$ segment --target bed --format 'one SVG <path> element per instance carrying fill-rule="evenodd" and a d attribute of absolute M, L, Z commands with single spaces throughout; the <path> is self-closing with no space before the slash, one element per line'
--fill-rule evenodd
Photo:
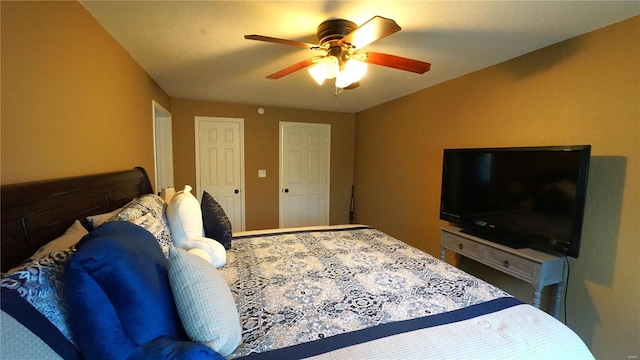
<path fill-rule="evenodd" d="M 212 262 L 178 249 L 167 220 L 168 205 L 153 193 L 143 168 L 110 173 L 2 186 L 2 358 L 63 358 L 67 359 L 102 358 L 359 359 L 525 358 L 592 359 L 592 354 L 573 331 L 546 313 L 520 301 L 501 290 L 367 225 L 345 225 L 235 232 L 223 249 L 224 265 L 215 267 Z M 86 270 L 75 265 L 104 257 L 100 266 L 109 266 L 109 284 L 117 280 L 117 289 L 109 290 L 107 286 L 77 289 L 87 278 Z M 59 245 L 72 228 L 79 229 L 82 241 Z M 152 267 L 159 285 L 148 289 L 145 272 Z M 210 338 L 202 338 L 192 330 L 194 321 Z M 211 214 L 202 207 L 201 214 L 205 230 Z M 124 322 L 132 318 L 136 327 L 120 330 Z M 175 286 L 178 277 L 189 284 L 186 290 Z M 140 217 L 141 204 L 154 216 Z M 46 256 L 36 257 L 43 247 L 52 246 Z M 120 319 L 105 332 L 101 324 Z M 35 277 L 38 285 L 30 288 L 24 285 Z M 131 251 L 133 262 L 123 261 Z M 149 336 L 162 327 L 169 330 Z M 146 315 L 162 305 L 152 317 Z M 107 290 L 102 298 L 93 295 Z M 92 281 L 104 281 L 92 274 Z"/>

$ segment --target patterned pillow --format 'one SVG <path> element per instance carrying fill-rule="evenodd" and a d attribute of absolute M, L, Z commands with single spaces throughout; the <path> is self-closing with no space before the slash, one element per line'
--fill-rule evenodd
<path fill-rule="evenodd" d="M 87 222 L 90 227 L 90 229 L 95 229 L 119 213 L 122 209 L 123 208 L 119 208 L 117 209 L 107 213 L 105 213 L 89 216 L 86 217 Z"/>
<path fill-rule="evenodd" d="M 215 240 L 221 243 L 227 250 L 231 248 L 232 234 L 232 229 L 230 221 L 223 209 L 210 194 L 204 191 L 202 196 L 201 209 L 205 235 L 207 237 Z"/>
<path fill-rule="evenodd" d="M 147 194 L 133 200 L 123 207 L 120 212 L 107 221 L 109 222 L 116 221 L 127 221 L 138 225 L 152 233 L 160 245 L 165 256 L 168 256 L 168 248 L 173 245 L 170 231 L 165 213 L 166 204 L 159 196 L 152 194 Z"/>
<path fill-rule="evenodd" d="M 75 246 L 63 251 L 50 253 L 26 264 L 20 269 L 12 274 L 0 280 L 0 287 L 14 291 L 42 314 L 71 342 L 75 345 L 68 319 L 68 308 L 64 292 L 63 273 L 65 265 L 69 259 L 76 251 Z"/>

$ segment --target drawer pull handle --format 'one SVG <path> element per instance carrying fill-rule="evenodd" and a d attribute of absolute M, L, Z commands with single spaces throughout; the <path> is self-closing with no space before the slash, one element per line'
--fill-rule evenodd
<path fill-rule="evenodd" d="M 461 249 L 463 249 L 463 245 L 461 244 L 458 245 L 459 249 L 463 250 Z"/>
<path fill-rule="evenodd" d="M 504 267 L 507 268 L 509 267 L 509 262 L 510 261 L 506 260 L 503 262 Z"/>

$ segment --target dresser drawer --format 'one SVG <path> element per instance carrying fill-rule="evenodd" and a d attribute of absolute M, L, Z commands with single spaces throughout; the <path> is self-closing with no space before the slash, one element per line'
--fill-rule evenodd
<path fill-rule="evenodd" d="M 452 234 L 444 233 L 443 235 L 442 244 L 445 248 L 454 249 L 454 251 L 464 256 L 474 259 L 482 259 L 483 254 L 482 253 L 484 247 L 480 244 Z"/>
<path fill-rule="evenodd" d="M 538 282 L 540 271 L 540 264 L 512 255 L 506 253 L 496 249 L 486 248 L 484 254 L 484 262 L 489 265 L 504 272 L 529 282 Z"/>

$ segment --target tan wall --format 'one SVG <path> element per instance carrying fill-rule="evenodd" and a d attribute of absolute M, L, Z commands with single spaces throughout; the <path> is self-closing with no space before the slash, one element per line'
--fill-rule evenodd
<path fill-rule="evenodd" d="M 330 220 L 332 224 L 348 223 L 348 217 L 353 176 L 354 138 L 355 114 L 341 113 L 266 107 L 263 116 L 257 113 L 258 106 L 177 99 L 172 99 L 173 138 L 174 144 L 174 175 L 176 189 L 180 189 L 186 184 L 195 185 L 196 177 L 194 123 L 194 116 L 206 116 L 240 118 L 244 118 L 245 146 L 245 165 L 246 229 L 278 228 L 279 222 L 279 121 L 295 122 L 324 123 L 331 124 L 331 173 Z M 258 178 L 258 169 L 266 169 L 267 178 Z"/>
<path fill-rule="evenodd" d="M 1 74 L 1 184 L 127 169 L 142 165 L 154 181 L 152 118 L 152 99 L 170 109 L 169 97 L 78 2 L 13 2 L 1 1 L 1 8 Z"/>
<path fill-rule="evenodd" d="M 443 148 L 462 147 L 585 144 L 593 145 L 584 231 L 580 258 L 570 259 L 571 269 L 567 309 L 567 324 L 580 335 L 599 359 L 626 359 L 640 354 L 640 289 L 639 268 L 640 218 L 640 90 L 640 16 L 450 81 L 357 114 L 355 167 L 356 221 L 371 224 L 439 257 L 439 227 L 446 224 L 438 219 L 442 154 Z M 496 279 L 508 291 L 521 292 L 522 283 L 498 273 L 491 273 L 485 268 L 468 265 L 480 275 Z M 530 288 L 522 296 L 531 299 Z"/>

